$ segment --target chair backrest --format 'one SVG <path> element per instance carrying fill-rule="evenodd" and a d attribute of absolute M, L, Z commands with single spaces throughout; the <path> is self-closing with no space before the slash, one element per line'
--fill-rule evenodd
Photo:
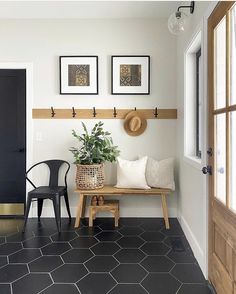
<path fill-rule="evenodd" d="M 59 171 L 62 165 L 65 164 L 67 165 L 67 168 L 65 172 L 65 176 L 64 179 L 66 188 L 67 186 L 67 175 L 70 168 L 70 164 L 67 161 L 55 159 L 53 160 L 48 160 L 37 163 L 32 166 L 26 173 L 26 178 L 31 184 L 35 189 L 36 187 L 32 181 L 28 178 L 28 173 L 35 167 L 41 164 L 46 164 L 48 167 L 50 171 L 49 182 L 49 187 L 54 187 L 58 186 Z"/>

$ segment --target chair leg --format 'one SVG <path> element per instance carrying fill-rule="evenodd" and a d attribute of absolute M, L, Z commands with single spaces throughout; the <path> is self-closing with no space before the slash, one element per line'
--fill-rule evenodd
<path fill-rule="evenodd" d="M 29 213 L 32 200 L 32 198 L 28 196 L 26 207 L 25 214 L 24 223 L 22 231 L 23 234 L 25 231 L 25 229 L 28 218 Z"/>
<path fill-rule="evenodd" d="M 37 202 L 38 202 L 38 222 L 40 222 L 41 212 L 42 214 L 43 200 L 45 199 L 41 199 L 39 198 Z"/>
<path fill-rule="evenodd" d="M 60 233 L 61 229 L 61 225 L 60 212 L 60 197 L 61 196 L 57 195 L 51 200 L 53 200 L 53 204 L 54 208 L 55 216 L 58 232 Z"/>
<path fill-rule="evenodd" d="M 66 205 L 67 211 L 69 216 L 69 220 L 71 223 L 71 216 L 69 204 L 68 193 L 66 190 L 66 194 L 65 192 L 64 197 Z"/>

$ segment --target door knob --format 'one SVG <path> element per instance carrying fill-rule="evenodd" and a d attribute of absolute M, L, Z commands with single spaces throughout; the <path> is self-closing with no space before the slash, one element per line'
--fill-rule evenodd
<path fill-rule="evenodd" d="M 212 167 L 210 166 L 206 166 L 202 168 L 202 172 L 203 174 L 207 174 L 212 175 Z"/>

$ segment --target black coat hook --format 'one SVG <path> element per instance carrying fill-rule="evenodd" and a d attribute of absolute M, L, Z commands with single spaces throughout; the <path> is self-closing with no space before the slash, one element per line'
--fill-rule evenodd
<path fill-rule="evenodd" d="M 154 114 L 154 115 L 157 119 L 158 114 L 157 109 L 157 107 L 155 107 Z"/>
<path fill-rule="evenodd" d="M 97 115 L 95 107 L 93 107 L 93 117 L 96 117 L 96 113 Z"/>
<path fill-rule="evenodd" d="M 72 116 L 73 118 L 77 115 L 76 114 L 74 107 L 72 107 Z"/>
<path fill-rule="evenodd" d="M 51 117 L 54 117 L 56 113 L 55 112 L 53 107 L 51 107 Z"/>
<path fill-rule="evenodd" d="M 116 119 L 117 114 L 116 107 L 114 107 L 113 115 Z"/>

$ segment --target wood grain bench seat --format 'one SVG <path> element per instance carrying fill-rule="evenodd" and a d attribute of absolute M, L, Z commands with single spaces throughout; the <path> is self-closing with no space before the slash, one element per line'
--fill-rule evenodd
<path fill-rule="evenodd" d="M 162 207 L 165 224 L 166 229 L 170 228 L 168 216 L 168 210 L 166 200 L 166 195 L 167 195 L 173 192 L 173 191 L 169 189 L 165 189 L 153 188 L 145 190 L 141 189 L 126 189 L 116 188 L 113 186 L 104 186 L 104 187 L 100 189 L 90 190 L 82 190 L 78 189 L 74 191 L 79 194 L 79 199 L 77 207 L 76 219 L 75 224 L 75 228 L 79 227 L 80 223 L 80 219 L 84 217 L 85 216 L 86 200 L 88 196 L 98 195 L 109 196 L 114 196 L 112 195 L 121 196 L 131 195 L 138 196 L 136 195 L 145 196 L 160 196 L 162 201 Z"/>

